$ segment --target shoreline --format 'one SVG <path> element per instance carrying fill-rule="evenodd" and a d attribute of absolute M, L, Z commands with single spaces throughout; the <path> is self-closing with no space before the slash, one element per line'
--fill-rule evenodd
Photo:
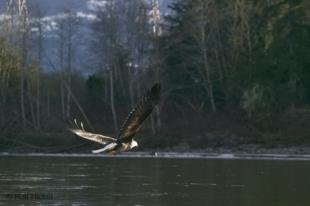
<path fill-rule="evenodd" d="M 0 157 L 83 157 L 106 158 L 152 158 L 157 159 L 155 158 L 162 159 L 207 159 L 230 160 L 297 160 L 310 161 L 310 154 L 278 154 L 266 153 L 262 154 L 254 153 L 217 153 L 195 152 L 183 152 L 185 153 L 177 152 L 125 152 L 115 155 L 100 154 L 84 153 L 13 153 L 1 152 Z"/>

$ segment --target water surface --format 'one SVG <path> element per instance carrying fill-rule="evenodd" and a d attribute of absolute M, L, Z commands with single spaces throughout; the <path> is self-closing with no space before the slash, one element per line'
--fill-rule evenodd
<path fill-rule="evenodd" d="M 259 160 L 232 160 L 210 159 L 180 159 L 158 158 L 93 157 L 29 156 L 0 156 L 0 205 L 130 205 L 134 206 L 143 205 L 173 205 L 246 206 L 310 206 L 310 161 Z"/>

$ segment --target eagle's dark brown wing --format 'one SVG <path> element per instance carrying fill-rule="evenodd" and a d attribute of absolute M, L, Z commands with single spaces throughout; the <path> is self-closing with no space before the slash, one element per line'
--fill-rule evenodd
<path fill-rule="evenodd" d="M 127 118 L 123 124 L 120 130 L 120 132 L 118 136 L 119 139 L 126 142 L 127 141 L 131 140 L 132 138 L 139 130 L 143 121 L 150 115 L 153 109 L 159 101 L 161 88 L 160 84 L 155 84 L 151 89 L 147 91 L 145 95 L 143 96 L 135 107 L 129 114 Z"/>

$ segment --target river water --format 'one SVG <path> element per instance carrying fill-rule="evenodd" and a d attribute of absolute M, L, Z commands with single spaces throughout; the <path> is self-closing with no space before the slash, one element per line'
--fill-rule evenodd
<path fill-rule="evenodd" d="M 0 156 L 0 205 L 129 205 L 133 206 L 152 205 L 156 206 L 175 205 L 239 206 L 310 206 L 310 161 L 274 160 L 244 160 L 240 159 L 234 160 L 215 159 L 167 158 L 105 157 L 95 156 Z"/>

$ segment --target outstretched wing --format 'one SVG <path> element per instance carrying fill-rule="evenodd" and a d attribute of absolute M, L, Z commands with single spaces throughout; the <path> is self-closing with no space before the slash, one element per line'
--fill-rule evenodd
<path fill-rule="evenodd" d="M 99 134 L 89 132 L 85 131 L 84 126 L 83 128 L 83 123 L 81 123 L 81 129 L 69 129 L 69 131 L 70 131 L 78 136 L 79 136 L 86 139 L 102 144 L 106 144 L 111 142 L 115 142 L 116 140 L 117 139 L 107 136 L 106 136 Z M 75 119 L 74 121 L 78 128 L 80 127 L 78 125 Z"/>
<path fill-rule="evenodd" d="M 76 134 L 76 135 L 89 140 L 102 144 L 106 144 L 111 142 L 115 142 L 117 140 L 114 138 L 110 137 L 99 134 L 91 133 L 83 130 L 77 129 L 69 129 L 72 133 Z"/>
<path fill-rule="evenodd" d="M 153 109 L 157 104 L 159 102 L 160 94 L 161 87 L 160 84 L 155 84 L 151 89 L 147 91 L 145 95 L 143 96 L 135 107 L 129 114 L 122 126 L 119 133 L 118 138 L 121 139 L 125 141 L 129 141 L 139 130 L 143 121 L 150 115 Z"/>

